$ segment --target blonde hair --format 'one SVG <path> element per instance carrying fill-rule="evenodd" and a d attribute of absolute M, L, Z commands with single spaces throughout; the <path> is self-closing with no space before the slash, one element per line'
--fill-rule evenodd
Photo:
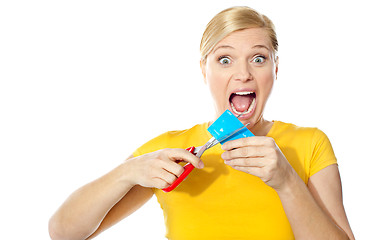
<path fill-rule="evenodd" d="M 221 40 L 231 33 L 237 31 L 245 29 L 258 27 L 262 28 L 266 30 L 270 38 L 274 55 L 275 56 L 277 55 L 278 47 L 278 43 L 274 25 L 270 19 L 264 15 L 259 13 L 253 9 L 248 7 L 233 7 L 222 11 L 215 16 L 207 25 L 202 37 L 200 47 L 201 59 L 204 63 L 208 55 Z"/>

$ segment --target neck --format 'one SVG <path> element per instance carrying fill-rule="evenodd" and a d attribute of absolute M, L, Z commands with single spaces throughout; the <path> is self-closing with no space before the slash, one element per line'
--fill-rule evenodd
<path fill-rule="evenodd" d="M 250 129 L 253 134 L 257 136 L 266 136 L 270 130 L 273 124 L 273 122 L 266 120 L 265 119 L 261 117 L 259 121 L 255 123 L 253 127 Z"/>

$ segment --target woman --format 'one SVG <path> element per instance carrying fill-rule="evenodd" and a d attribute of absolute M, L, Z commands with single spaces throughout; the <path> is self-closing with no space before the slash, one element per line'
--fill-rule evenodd
<path fill-rule="evenodd" d="M 304 128 L 277 121 L 272 122 L 263 119 L 263 111 L 272 89 L 278 70 L 278 44 L 273 24 L 268 18 L 247 7 L 234 7 L 223 11 L 213 18 L 204 32 L 201 44 L 201 67 L 205 82 L 212 94 L 217 117 L 228 109 L 236 115 L 242 114 L 239 118 L 256 136 L 231 141 L 206 151 L 201 160 L 184 149 L 190 146 L 203 145 L 211 136 L 206 129 L 212 122 L 197 125 L 187 130 L 167 132 L 145 144 L 123 163 L 105 175 L 74 192 L 51 218 L 49 228 L 52 239 L 79 239 L 92 238 L 133 212 L 156 194 L 164 213 L 168 239 L 295 239 L 354 239 L 343 206 L 339 172 L 330 142 L 324 133 L 314 128 Z M 160 190 L 169 186 L 184 170 L 175 160 L 181 160 L 193 164 L 197 169 L 172 192 L 166 193 Z"/>

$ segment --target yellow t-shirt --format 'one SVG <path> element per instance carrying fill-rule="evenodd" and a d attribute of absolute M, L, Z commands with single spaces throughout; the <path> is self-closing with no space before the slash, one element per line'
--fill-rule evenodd
<path fill-rule="evenodd" d="M 290 240 L 294 238 L 291 228 L 277 193 L 257 177 L 234 169 L 224 164 L 221 158 L 222 151 L 220 143 L 205 152 L 201 158 L 206 166 L 202 169 L 196 169 L 172 192 L 166 193 L 159 189 L 153 189 L 163 211 L 167 230 L 166 237 L 171 240 L 246 239 Z M 337 163 L 332 147 L 326 135 L 317 128 L 304 128 L 274 120 L 273 125 L 267 136 L 272 137 L 294 169 L 306 184 L 310 176 L 330 165 Z M 204 123 L 182 131 L 171 131 L 163 134 L 151 140 L 135 151 L 134 157 L 163 148 L 186 148 L 192 146 L 201 146 L 212 137 L 207 130 L 209 123 Z"/>

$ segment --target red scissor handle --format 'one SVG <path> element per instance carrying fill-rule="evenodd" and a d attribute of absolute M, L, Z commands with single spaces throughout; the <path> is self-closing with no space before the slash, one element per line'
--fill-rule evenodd
<path fill-rule="evenodd" d="M 165 192 L 169 192 L 176 188 L 189 174 L 194 168 L 194 166 L 190 163 L 189 163 L 184 166 L 184 171 L 169 187 L 162 189 Z M 193 146 L 186 149 L 187 150 L 193 154 L 196 155 L 194 152 L 195 148 Z"/>

